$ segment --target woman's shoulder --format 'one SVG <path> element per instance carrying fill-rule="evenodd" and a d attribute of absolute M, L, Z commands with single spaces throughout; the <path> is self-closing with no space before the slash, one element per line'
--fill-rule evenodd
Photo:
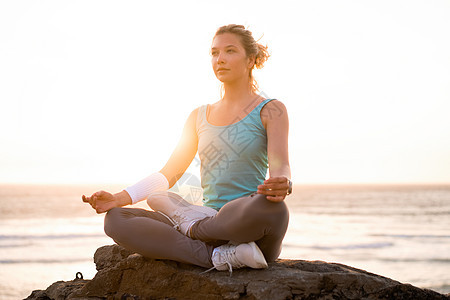
<path fill-rule="evenodd" d="M 196 106 L 190 113 L 189 117 L 196 118 L 199 113 L 207 106 L 207 104 L 203 104 L 203 105 Z"/>
<path fill-rule="evenodd" d="M 202 114 L 204 114 L 205 109 L 206 111 L 207 104 L 206 104 L 195 107 L 192 111 L 191 111 L 187 122 L 197 129 L 197 128 L 201 122 L 202 118 Z"/>
<path fill-rule="evenodd" d="M 283 102 L 278 99 L 271 99 L 273 100 L 267 102 L 262 108 L 260 114 L 262 122 L 265 128 L 267 124 L 269 123 L 267 122 L 276 121 L 285 118 L 287 118 L 287 109 Z"/>
<path fill-rule="evenodd" d="M 205 110 L 209 105 L 209 107 L 213 107 L 218 106 L 216 105 L 220 102 L 216 102 L 214 103 L 208 104 L 204 104 L 196 106 L 191 112 L 191 114 L 198 114 L 196 113 L 203 111 L 201 110 Z"/>
<path fill-rule="evenodd" d="M 283 112 L 287 111 L 287 109 L 283 102 L 278 99 L 272 98 L 268 99 L 266 99 L 262 102 L 266 102 L 262 108 L 261 111 L 261 115 L 263 112 L 268 113 L 272 113 L 279 114 Z"/>

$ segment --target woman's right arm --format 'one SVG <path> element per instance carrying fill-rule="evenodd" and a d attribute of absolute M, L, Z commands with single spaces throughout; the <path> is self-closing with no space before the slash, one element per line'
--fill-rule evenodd
<path fill-rule="evenodd" d="M 169 184 L 169 188 L 173 186 L 184 173 L 191 163 L 195 156 L 198 146 L 198 140 L 196 130 L 196 123 L 198 108 L 191 112 L 185 124 L 181 137 L 175 149 L 166 164 L 159 172 L 159 176 L 163 175 Z M 103 191 L 96 192 L 90 197 L 82 196 L 83 201 L 88 203 L 99 213 L 106 212 L 112 208 L 125 206 L 134 203 L 130 194 L 124 190 L 118 193 L 113 194 Z M 154 173 L 148 177 L 156 175 Z M 147 181 L 145 184 L 149 184 Z"/>
<path fill-rule="evenodd" d="M 184 173 L 191 163 L 195 156 L 197 152 L 198 148 L 198 139 L 196 129 L 196 123 L 198 108 L 192 111 L 187 120 L 184 126 L 183 132 L 181 137 L 176 147 L 165 165 L 159 172 L 163 174 L 167 179 L 169 183 L 169 189 L 173 186 Z"/>

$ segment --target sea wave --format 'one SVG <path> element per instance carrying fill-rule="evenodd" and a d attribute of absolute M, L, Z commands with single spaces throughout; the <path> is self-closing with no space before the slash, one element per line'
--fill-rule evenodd
<path fill-rule="evenodd" d="M 312 249 L 325 250 L 343 250 L 364 249 L 374 249 L 390 247 L 394 245 L 393 243 L 387 242 L 377 242 L 379 243 L 374 243 L 354 244 L 341 245 L 321 246 L 319 245 L 308 247 Z"/>
<path fill-rule="evenodd" d="M 450 264 L 450 258 L 392 258 L 378 257 L 377 259 L 382 262 L 386 262 L 403 263 L 412 263 L 416 262 L 433 263 L 446 264 Z"/>
<path fill-rule="evenodd" d="M 317 250 L 343 250 L 370 249 L 374 249 L 390 247 L 394 245 L 394 243 L 386 242 L 378 242 L 376 243 L 352 244 L 340 245 L 319 245 L 307 246 L 292 244 L 289 243 L 283 244 L 283 247 L 304 248 L 312 249 Z"/>
<path fill-rule="evenodd" d="M 410 211 L 394 210 L 387 211 L 383 209 L 378 210 L 363 208 L 350 210 L 346 210 L 340 211 L 340 208 L 330 207 L 332 208 L 321 207 L 318 209 L 315 207 L 311 209 L 307 209 L 300 207 L 294 207 L 295 209 L 300 210 L 302 209 L 302 213 L 312 215 L 327 215 L 340 217 L 355 216 L 355 215 L 368 217 L 392 216 L 403 216 L 401 217 L 410 216 L 414 217 L 417 216 L 450 216 L 450 210 L 440 211 L 422 211 L 418 212 L 414 210 Z"/>
<path fill-rule="evenodd" d="M 442 284 L 438 285 L 426 285 L 421 288 L 427 288 L 443 294 L 445 294 L 450 293 L 450 285 L 448 284 Z"/>
<path fill-rule="evenodd" d="M 31 263 L 46 264 L 55 264 L 64 263 L 62 264 L 72 263 L 87 262 L 92 261 L 92 258 L 87 257 L 85 258 L 74 258 L 66 259 L 68 258 L 62 259 L 38 259 L 40 258 L 32 259 L 6 259 L 0 260 L 0 264 L 27 264 Z"/>
<path fill-rule="evenodd" d="M 394 238 L 411 239 L 419 238 L 422 239 L 450 239 L 450 235 L 442 235 L 424 234 L 372 234 L 369 236 L 376 237 Z"/>
<path fill-rule="evenodd" d="M 15 248 L 28 247 L 33 245 L 33 243 L 29 242 L 26 242 L 22 243 L 14 243 L 4 244 L 0 243 L 0 248 Z"/>
<path fill-rule="evenodd" d="M 105 237 L 105 235 L 103 234 L 55 234 L 49 235 L 51 234 L 47 235 L 0 235 L 0 241 L 5 240 L 22 240 L 27 239 L 25 240 L 36 239 L 68 239 L 91 238 L 93 238 Z"/>

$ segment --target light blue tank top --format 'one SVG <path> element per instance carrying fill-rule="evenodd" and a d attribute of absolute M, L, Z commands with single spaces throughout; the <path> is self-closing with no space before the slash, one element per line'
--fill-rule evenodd
<path fill-rule="evenodd" d="M 203 190 L 203 201 L 204 205 L 218 210 L 229 201 L 242 197 L 251 195 L 265 179 L 268 167 L 267 148 L 267 138 L 266 131 L 261 121 L 260 112 L 264 105 L 274 99 L 266 99 L 259 104 L 242 119 L 237 118 L 233 124 L 225 126 L 216 126 L 209 123 L 206 116 L 207 104 L 199 108 L 197 120 L 198 151 L 201 162 L 201 183 Z"/>

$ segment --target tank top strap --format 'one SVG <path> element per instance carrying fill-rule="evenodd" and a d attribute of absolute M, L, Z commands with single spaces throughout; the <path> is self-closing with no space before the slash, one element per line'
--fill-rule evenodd
<path fill-rule="evenodd" d="M 276 100 L 272 98 L 270 99 L 266 99 L 262 101 L 262 102 L 257 105 L 253 111 L 254 112 L 258 114 L 259 115 L 263 107 L 269 102 L 273 100 Z"/>
<path fill-rule="evenodd" d="M 273 99 L 266 99 L 264 100 L 255 107 L 250 113 L 252 115 L 250 119 L 257 120 L 261 121 L 260 117 L 262 108 L 269 102 L 276 99 L 271 98 Z"/>
<path fill-rule="evenodd" d="M 200 106 L 197 112 L 196 124 L 197 134 L 199 129 L 200 127 L 201 129 L 202 123 L 203 125 L 206 121 L 206 114 L 207 104 Z"/>

